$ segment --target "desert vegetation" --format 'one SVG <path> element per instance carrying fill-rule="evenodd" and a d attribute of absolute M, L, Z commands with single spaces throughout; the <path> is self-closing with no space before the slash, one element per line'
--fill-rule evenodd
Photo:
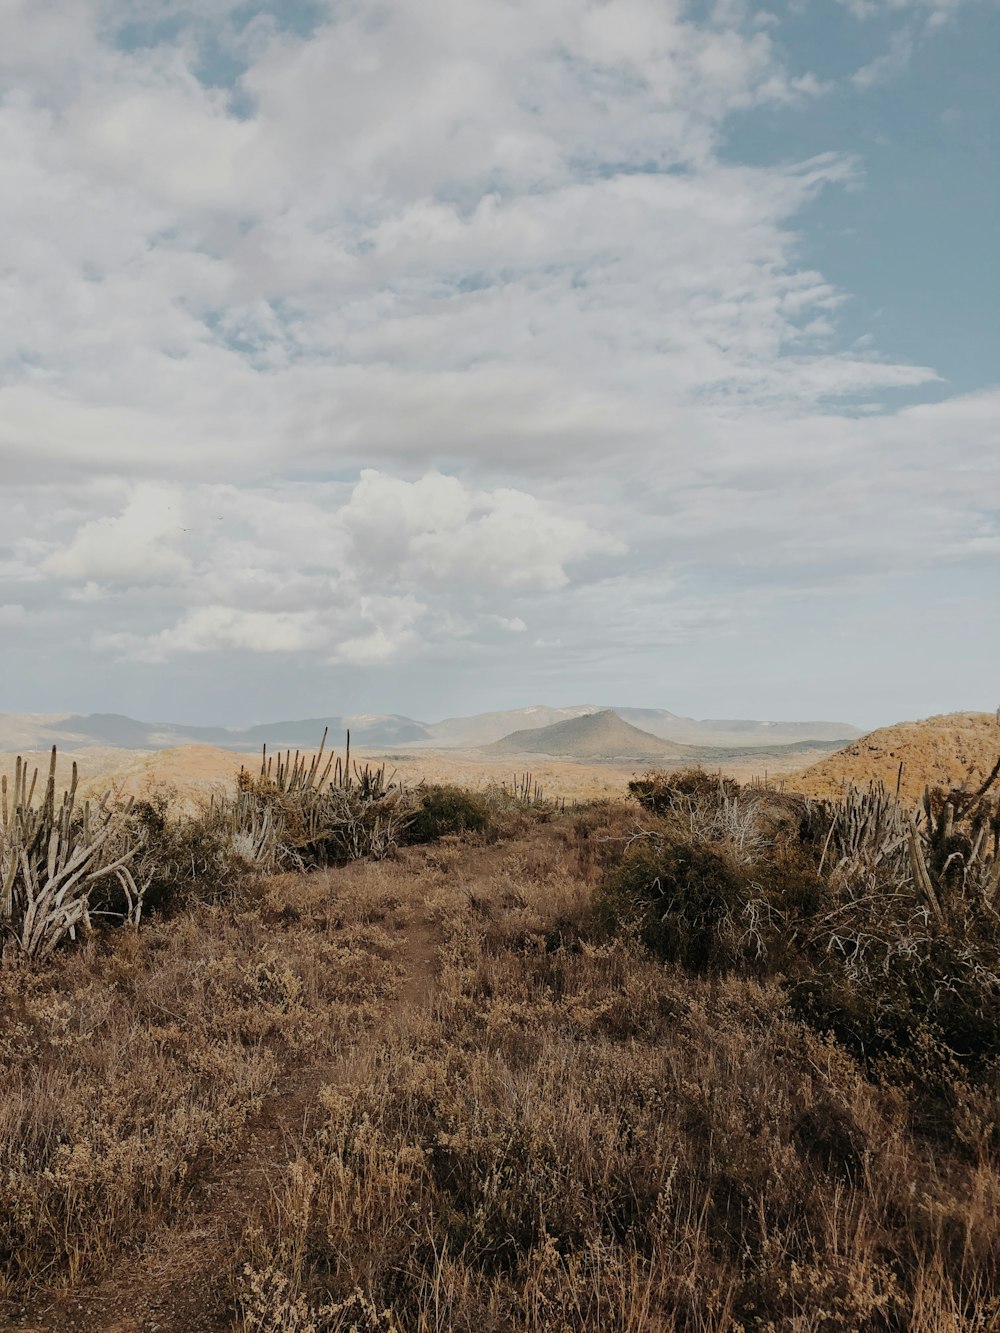
<path fill-rule="evenodd" d="M 117 811 L 116 836 L 144 910 L 131 910 L 110 858 L 74 934 L 29 957 L 10 916 L 0 986 L 0 1311 L 11 1328 L 242 1329 L 246 1333 L 568 1330 L 813 1333 L 847 1330 L 984 1333 L 1000 1324 L 1000 766 L 974 787 L 929 791 L 916 810 L 879 785 L 823 803 L 692 772 L 637 778 L 628 799 L 565 812 L 528 790 L 401 789 L 386 772 L 290 756 L 243 777 L 235 794 L 180 818 L 165 795 Z"/>

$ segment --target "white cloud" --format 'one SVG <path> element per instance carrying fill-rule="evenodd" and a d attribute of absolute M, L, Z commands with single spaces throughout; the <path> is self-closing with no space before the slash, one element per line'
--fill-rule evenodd
<path fill-rule="evenodd" d="M 529 494 L 508 488 L 489 493 L 470 493 L 457 478 L 432 474 L 413 484 L 372 471 L 365 472 L 338 520 L 351 535 L 356 560 L 377 571 L 393 570 L 418 583 L 471 583 L 484 587 L 559 589 L 569 581 L 565 565 L 588 556 L 622 554 L 625 546 L 607 535 L 591 530 L 584 522 L 554 514 Z"/>
<path fill-rule="evenodd" d="M 892 14 L 909 12 L 926 15 L 931 23 L 935 26 L 945 21 L 971 0 L 840 0 L 841 3 L 860 19 L 869 19 Z"/>
<path fill-rule="evenodd" d="M 142 600 L 143 617 L 160 619 L 160 626 L 141 634 L 130 628 L 94 631 L 95 647 L 146 662 L 209 652 L 316 654 L 330 663 L 377 663 L 467 636 L 492 623 L 516 632 L 525 628 L 522 618 L 492 609 L 523 593 L 543 593 L 567 586 L 573 568 L 589 558 L 621 555 L 623 543 L 521 490 L 471 490 L 458 479 L 434 472 L 411 482 L 368 469 L 353 486 L 298 487 L 280 492 L 213 486 L 184 489 L 145 483 L 131 490 L 118 514 L 86 519 L 60 550 L 40 545 L 41 574 L 70 583 L 68 595 L 81 604 L 116 603 L 125 618 L 135 615 L 137 586 L 157 585 L 157 595 Z"/>
<path fill-rule="evenodd" d="M 174 583 L 191 573 L 191 561 L 179 548 L 187 530 L 184 524 L 185 513 L 180 492 L 172 488 L 144 485 L 135 488 L 123 510 L 117 516 L 92 520 L 79 528 L 69 546 L 50 555 L 41 565 L 42 572 L 56 577 L 91 583 L 98 580 L 113 583 Z"/>
<path fill-rule="evenodd" d="M 303 652 L 318 648 L 322 641 L 318 614 L 311 612 L 268 612 L 244 610 L 220 605 L 208 605 L 189 611 L 176 626 L 160 632 L 147 641 L 122 641 L 137 650 L 137 656 L 158 660 L 179 653 L 198 653 L 233 648 L 243 651 L 269 653 Z M 116 646 L 113 640 L 108 646 Z"/>
<path fill-rule="evenodd" d="M 323 26 L 311 40 L 265 39 L 242 82 L 257 104 L 251 119 L 234 119 L 223 94 L 198 84 L 185 46 L 122 53 L 101 40 L 94 24 L 80 36 L 80 58 L 55 81 L 42 76 L 58 35 L 27 6 L 15 6 L 7 49 L 33 96 L 13 97 L 0 112 L 0 145 L 8 188 L 0 201 L 7 264 L 0 355 L 13 369 L 0 395 L 0 456 L 10 476 L 43 478 L 51 466 L 166 476 L 229 477 L 237 466 L 256 473 L 416 456 L 424 465 L 496 454 L 499 439 L 517 462 L 551 466 L 566 448 L 615 436 L 649 445 L 657 424 L 703 387 L 733 385 L 742 396 L 808 384 L 797 370 L 782 376 L 781 346 L 816 339 L 799 331 L 837 298 L 818 276 L 795 272 L 786 222 L 815 190 L 844 179 L 847 165 L 833 158 L 800 170 L 722 168 L 711 155 L 723 117 L 735 107 L 797 95 L 763 32 L 700 26 L 649 0 L 620 0 L 596 10 L 572 0 L 548 0 L 524 14 L 499 0 L 436 7 L 397 0 L 375 24 L 361 11 Z M 836 393 L 867 389 L 873 371 L 836 356 Z M 915 372 L 884 366 L 881 385 Z"/>
<path fill-rule="evenodd" d="M 995 394 L 885 411 L 884 392 L 939 385 L 934 369 L 881 357 L 870 335 L 841 344 L 838 321 L 846 295 L 802 261 L 798 218 L 822 191 L 863 185 L 863 166 L 844 152 L 770 167 L 738 165 L 720 150 L 728 118 L 748 107 L 792 105 L 825 93 L 815 76 L 785 67 L 779 26 L 720 4 L 701 22 L 675 0 L 536 0 L 392 0 L 382 8 L 333 6 L 307 39 L 228 0 L 191 7 L 175 0 L 0 0 L 0 138 L 3 325 L 0 329 L 0 474 L 4 483 L 0 575 L 10 606 L 40 607 L 77 642 L 148 665 L 220 655 L 368 669 L 398 662 L 471 660 L 483 645 L 553 643 L 547 671 L 601 652 L 641 653 L 715 634 L 768 600 L 868 576 L 995 556 Z M 887 0 L 901 27 L 893 45 L 854 76 L 860 90 L 900 67 L 927 20 L 958 7 L 943 0 Z M 247 69 L 233 89 L 208 88 L 196 75 L 204 34 Z M 125 51 L 115 37 L 125 24 L 173 18 L 173 37 Z"/>
<path fill-rule="evenodd" d="M 892 35 L 887 51 L 856 71 L 852 77 L 852 82 L 858 87 L 864 89 L 895 78 L 905 70 L 911 61 L 915 47 L 914 34 L 905 28 Z"/>

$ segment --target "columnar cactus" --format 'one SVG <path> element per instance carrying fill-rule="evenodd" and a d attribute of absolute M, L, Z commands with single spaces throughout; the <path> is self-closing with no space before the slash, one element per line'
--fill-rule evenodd
<path fill-rule="evenodd" d="M 67 936 L 75 939 L 78 929 L 90 929 L 93 891 L 108 878 L 117 881 L 125 896 L 128 918 L 137 924 L 141 914 L 143 892 L 129 869 L 139 847 L 130 838 L 128 822 L 129 806 L 112 806 L 106 797 L 93 806 L 88 802 L 77 805 L 78 773 L 74 763 L 69 789 L 56 801 L 56 750 L 53 746 L 44 797 L 37 805 L 34 798 L 38 775 L 18 756 L 11 791 L 5 774 L 0 785 L 0 921 L 4 950 L 32 959 L 45 959 Z"/>

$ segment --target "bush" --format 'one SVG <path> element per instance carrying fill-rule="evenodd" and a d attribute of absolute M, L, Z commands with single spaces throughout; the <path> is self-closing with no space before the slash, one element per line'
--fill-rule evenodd
<path fill-rule="evenodd" d="M 740 795 L 741 787 L 735 780 L 712 775 L 701 769 L 692 768 L 675 772 L 651 770 L 628 784 L 629 793 L 644 809 L 653 814 L 665 814 L 672 811 L 688 811 L 695 806 L 707 804 L 717 806 L 721 798 L 732 800 Z"/>
<path fill-rule="evenodd" d="M 406 841 L 417 844 L 430 842 L 449 834 L 486 833 L 490 823 L 490 815 L 485 801 L 473 793 L 453 785 L 435 784 L 418 789 L 419 805 L 409 821 L 406 833 Z"/>
<path fill-rule="evenodd" d="M 984 1074 L 1000 1056 L 1000 948 L 995 925 L 969 923 L 965 930 L 937 930 L 929 927 L 917 904 L 903 895 L 884 893 L 874 905 L 879 911 L 856 912 L 853 921 L 843 909 L 813 923 L 802 978 L 788 986 L 792 1010 L 820 1031 L 830 1031 L 855 1057 L 909 1078 L 915 1053 L 930 1044 L 945 1058 L 955 1058 L 972 1076 Z"/>
<path fill-rule="evenodd" d="M 598 895 L 598 910 L 610 924 L 630 924 L 657 957 L 678 962 L 699 972 L 764 957 L 772 912 L 760 891 L 716 849 L 693 841 L 677 840 L 655 834 L 633 840 L 619 864 L 606 877 Z"/>
<path fill-rule="evenodd" d="M 248 848 L 241 847 L 223 811 L 218 806 L 211 806 L 189 815 L 172 810 L 177 795 L 168 788 L 160 788 L 132 806 L 131 817 L 142 845 L 139 867 L 147 883 L 144 905 L 146 911 L 170 912 L 185 907 L 196 897 L 200 901 L 219 901 L 227 898 L 244 886 L 257 872 L 258 868 Z"/>
<path fill-rule="evenodd" d="M 992 841 L 1000 827 L 1000 807 L 957 793 L 927 795 L 922 826 L 918 826 L 884 787 L 848 791 L 840 803 L 818 806 L 796 797 L 736 787 L 697 773 L 650 774 L 631 784 L 632 794 L 650 814 L 647 828 L 624 840 L 624 850 L 605 874 L 598 900 L 605 925 L 632 928 L 657 955 L 701 972 L 737 969 L 781 975 L 793 1014 L 821 1032 L 832 1034 L 875 1077 L 922 1087 L 928 1105 L 937 1098 L 928 1068 L 954 1065 L 971 1083 L 986 1086 L 1000 1059 L 1000 873 Z M 951 1113 L 940 1107 L 928 1119 L 948 1123 Z"/>

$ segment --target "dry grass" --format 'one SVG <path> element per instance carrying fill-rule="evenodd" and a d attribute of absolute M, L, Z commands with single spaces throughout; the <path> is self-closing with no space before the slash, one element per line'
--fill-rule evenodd
<path fill-rule="evenodd" d="M 356 748 L 354 752 L 360 763 L 388 764 L 409 787 L 424 782 L 435 784 L 457 784 L 478 792 L 492 785 L 511 782 L 515 774 L 529 769 L 546 794 L 571 802 L 618 797 L 639 766 L 635 763 L 591 763 L 554 759 L 539 755 L 490 757 L 478 750 L 387 750 Z M 183 796 L 192 811 L 215 790 L 233 788 L 241 765 L 254 766 L 258 757 L 213 746 L 191 744 L 154 752 L 98 747 L 60 751 L 59 785 L 68 785 L 71 762 L 78 762 L 83 795 L 100 795 L 109 787 L 142 800 L 159 787 L 172 787 Z M 767 775 L 773 780 L 827 756 L 827 751 L 804 752 L 796 750 L 786 755 L 772 752 L 729 759 L 724 765 L 726 773 L 744 782 Z M 27 762 L 44 767 L 48 759 L 48 751 L 22 750 Z M 15 752 L 0 752 L 0 773 L 14 774 Z"/>
<path fill-rule="evenodd" d="M 949 789 L 965 784 L 974 786 L 985 778 L 1000 751 L 1000 729 L 994 714 L 969 712 L 935 716 L 920 721 L 879 728 L 787 779 L 785 787 L 819 799 L 839 799 L 846 785 L 865 787 L 872 782 L 882 782 L 892 792 L 900 779 L 900 793 L 904 803 L 914 806 L 927 786 Z"/>
<path fill-rule="evenodd" d="M 10 968 L 0 973 L 0 1060 L 5 1072 L 0 1097 L 0 1293 L 9 1297 L 76 1287 L 175 1217 L 206 1170 L 240 1146 L 241 1135 L 289 1075 L 324 1060 L 374 1018 L 399 984 L 394 932 L 407 918 L 394 919 L 373 866 L 358 876 L 349 904 L 336 901 L 323 874 L 294 880 L 294 909 L 287 902 L 288 877 L 274 880 L 251 901 L 225 907 L 201 906 L 138 932 L 92 937 L 81 950 L 65 953 L 45 969 Z"/>
<path fill-rule="evenodd" d="M 428 885 L 427 904 L 441 939 L 434 1005 L 344 1052 L 339 1077 L 322 1091 L 327 1120 L 301 1147 L 283 1185 L 247 1225 L 243 1328 L 259 1333 L 288 1329 L 507 1330 L 767 1330 L 808 1333 L 843 1329 L 986 1330 L 1000 1317 L 996 1262 L 1000 1254 L 1000 1174 L 981 1136 L 971 1152 L 950 1154 L 923 1143 L 911 1131 L 905 1095 L 873 1086 L 850 1056 L 790 1018 L 779 986 L 732 979 L 703 981 L 653 962 L 626 940 L 597 943 L 584 937 L 590 893 L 577 836 L 561 829 L 527 838 L 502 868 L 470 877 L 463 857 L 441 862 Z M 987 1101 L 978 1107 L 980 1136 L 996 1106 Z"/>
<path fill-rule="evenodd" d="M 0 1232 L 10 1327 L 185 1331 L 237 1328 L 247 1333 L 497 1333 L 599 1330 L 603 1333 L 833 1333 L 837 1330 L 982 1333 L 1000 1326 L 1000 1104 L 994 1079 L 969 1090 L 949 1143 L 922 1134 L 908 1087 L 877 1080 L 838 1043 L 793 1018 L 780 980 L 696 975 L 654 960 L 635 937 L 602 935 L 591 910 L 595 890 L 637 819 L 625 806 L 603 805 L 582 816 L 523 824 L 508 842 L 448 839 L 380 864 L 268 881 L 250 900 L 191 910 L 138 934 L 93 941 L 37 973 L 6 973 L 0 1041 L 9 1076 L 0 1095 Z M 214 1240 L 196 1244 L 182 1226 L 190 1215 Z M 265 1151 L 242 1158 L 254 1131 Z"/>

